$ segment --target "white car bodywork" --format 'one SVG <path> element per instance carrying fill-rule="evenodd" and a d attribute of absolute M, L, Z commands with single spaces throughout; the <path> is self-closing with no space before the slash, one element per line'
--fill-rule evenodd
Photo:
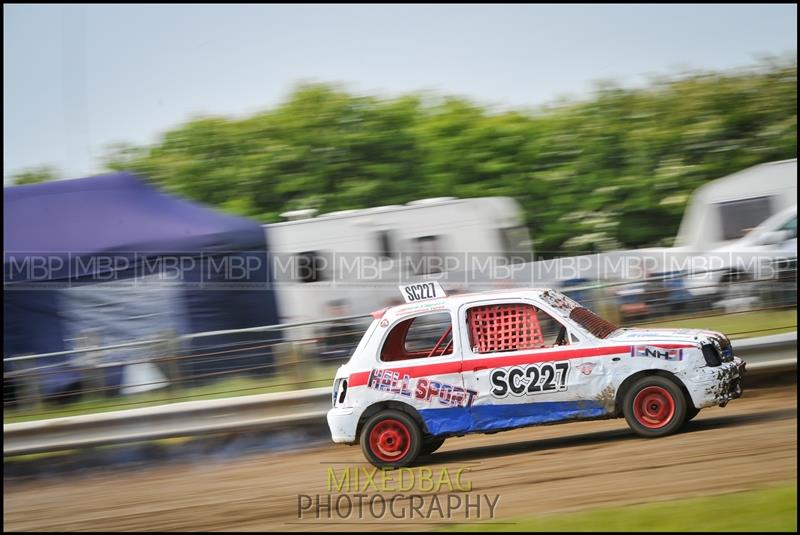
<path fill-rule="evenodd" d="M 574 309 L 588 311 L 564 295 L 552 290 L 534 289 L 515 289 L 453 296 L 397 306 L 375 313 L 373 321 L 347 364 L 338 369 L 334 385 L 333 406 L 327 417 L 334 443 L 355 443 L 365 415 L 374 414 L 376 409 L 403 404 L 408 412 L 416 412 L 428 436 L 440 437 L 504 430 L 524 426 L 572 420 L 619 417 L 620 413 L 618 395 L 626 380 L 650 373 L 668 375 L 681 383 L 695 408 L 722 405 L 741 395 L 740 377 L 744 368 L 744 362 L 733 356 L 728 337 L 711 331 L 684 329 L 617 329 L 605 338 L 596 336 L 575 318 Z M 466 312 L 470 307 L 506 303 L 530 304 L 554 318 L 567 329 L 567 345 L 491 353 L 476 353 L 470 346 Z M 444 311 L 450 315 L 452 330 L 452 353 L 404 361 L 381 362 L 380 357 L 384 342 L 394 327 L 404 320 Z M 703 344 L 713 344 L 722 363 L 713 367 L 707 363 L 701 348 Z"/>

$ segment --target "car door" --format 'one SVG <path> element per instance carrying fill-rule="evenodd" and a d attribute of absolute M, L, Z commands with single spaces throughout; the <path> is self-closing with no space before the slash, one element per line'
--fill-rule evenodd
<path fill-rule="evenodd" d="M 565 321 L 531 300 L 520 299 L 516 300 L 490 300 L 465 304 L 459 310 L 458 318 L 461 329 L 462 371 L 465 388 L 477 392 L 470 408 L 471 431 L 490 431 L 562 420 L 581 413 L 574 391 L 579 372 L 574 369 L 572 358 L 583 344 Z"/>

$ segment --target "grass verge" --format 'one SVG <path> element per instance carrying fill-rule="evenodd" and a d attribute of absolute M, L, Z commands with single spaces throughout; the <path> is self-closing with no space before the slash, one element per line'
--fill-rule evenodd
<path fill-rule="evenodd" d="M 301 383 L 298 379 L 282 376 L 266 379 L 247 377 L 234 377 L 201 386 L 183 388 L 174 392 L 166 388 L 144 393 L 112 398 L 89 397 L 83 400 L 63 405 L 47 403 L 37 409 L 18 410 L 12 409 L 4 410 L 3 420 L 5 424 L 45 419 L 147 407 L 177 402 L 224 398 L 327 386 L 332 384 L 337 365 L 318 365 L 309 366 Z"/>
<path fill-rule="evenodd" d="M 698 328 L 721 332 L 729 336 L 732 340 L 757 337 L 786 332 L 792 332 L 797 330 L 797 308 L 778 310 L 740 312 L 689 318 L 660 320 L 634 326 L 637 327 L 682 328 Z"/>
<path fill-rule="evenodd" d="M 715 531 L 759 532 L 768 531 L 797 532 L 797 486 L 795 482 L 789 485 L 765 489 L 621 507 L 598 508 L 580 512 L 507 521 L 514 523 L 493 524 L 487 521 L 476 524 L 454 526 L 447 530 L 468 531 L 534 531 L 567 532 L 600 531 L 678 531 L 682 532 Z"/>

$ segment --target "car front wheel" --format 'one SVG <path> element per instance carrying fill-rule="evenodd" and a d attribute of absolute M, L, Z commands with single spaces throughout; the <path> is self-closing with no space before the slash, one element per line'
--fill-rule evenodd
<path fill-rule="evenodd" d="M 631 429 L 641 436 L 652 438 L 668 435 L 678 430 L 686 422 L 687 408 L 687 402 L 683 393 L 679 386 L 670 379 L 660 376 L 646 376 L 638 380 L 626 393 L 623 402 L 623 413 Z"/>

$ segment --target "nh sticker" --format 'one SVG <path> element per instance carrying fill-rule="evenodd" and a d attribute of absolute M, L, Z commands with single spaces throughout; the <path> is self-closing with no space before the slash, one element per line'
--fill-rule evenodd
<path fill-rule="evenodd" d="M 667 349 L 649 346 L 633 346 L 631 350 L 631 357 L 644 357 L 655 358 L 670 361 L 679 361 L 683 360 L 683 353 L 682 349 Z"/>
<path fill-rule="evenodd" d="M 446 297 L 446 294 L 439 283 L 434 281 L 435 282 L 425 282 L 399 286 L 406 303 L 411 303 L 426 300 Z"/>

